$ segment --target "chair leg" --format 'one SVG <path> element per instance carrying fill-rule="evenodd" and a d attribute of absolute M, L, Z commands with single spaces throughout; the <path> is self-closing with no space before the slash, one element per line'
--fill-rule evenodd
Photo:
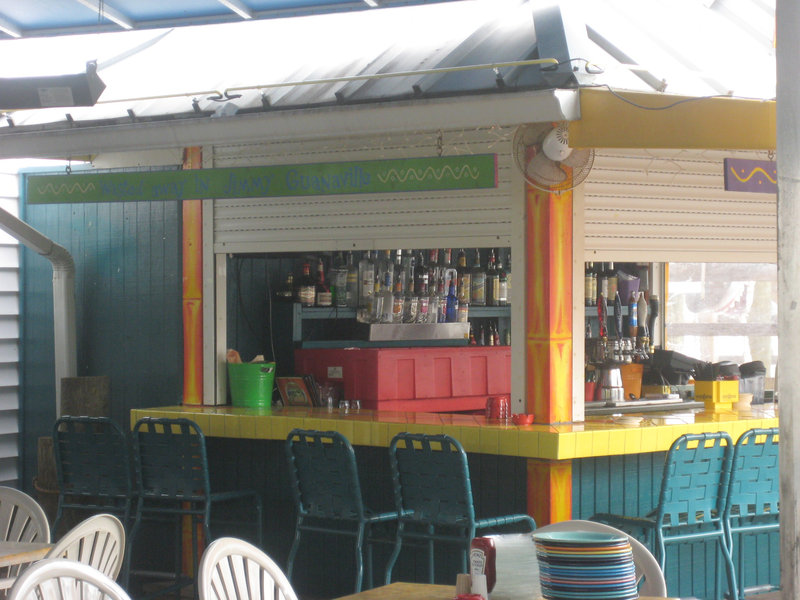
<path fill-rule="evenodd" d="M 294 539 L 287 560 L 287 571 L 286 573 L 287 577 L 291 582 L 294 562 L 299 548 L 301 533 L 302 517 L 298 517 L 296 524 Z"/>
<path fill-rule="evenodd" d="M 434 582 L 434 543 L 433 538 L 434 530 L 433 526 L 428 525 L 428 533 L 429 537 L 428 542 L 428 583 L 433 584 Z"/>
<path fill-rule="evenodd" d="M 392 553 L 389 558 L 387 563 L 385 579 L 385 584 L 387 585 L 391 583 L 392 572 L 401 550 L 402 544 L 402 540 L 404 529 L 404 525 L 402 522 L 398 522 L 396 536 L 395 546 Z"/>
<path fill-rule="evenodd" d="M 359 522 L 355 543 L 356 574 L 355 592 L 356 594 L 360 592 L 362 587 L 363 575 L 364 569 L 362 551 L 362 547 L 364 536 L 364 524 Z"/>
<path fill-rule="evenodd" d="M 725 562 L 725 566 L 730 596 L 733 600 L 739 599 L 739 593 L 737 589 L 736 573 L 731 550 L 727 545 L 724 538 L 720 538 L 718 541 L 719 548 Z"/>

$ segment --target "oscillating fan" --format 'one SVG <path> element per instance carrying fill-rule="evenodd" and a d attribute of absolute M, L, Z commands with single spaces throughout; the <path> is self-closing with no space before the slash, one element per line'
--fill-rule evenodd
<path fill-rule="evenodd" d="M 567 122 L 560 123 L 543 123 L 522 125 L 516 131 L 513 142 L 513 150 L 515 162 L 528 183 L 539 189 L 558 193 L 572 189 L 584 181 L 590 172 L 594 159 L 594 150 L 587 148 L 573 148 L 569 146 Z"/>

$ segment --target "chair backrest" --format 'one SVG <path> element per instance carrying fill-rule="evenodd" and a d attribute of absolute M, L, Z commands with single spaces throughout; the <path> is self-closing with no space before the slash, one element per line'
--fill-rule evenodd
<path fill-rule="evenodd" d="M 111 514 L 99 514 L 86 519 L 74 527 L 61 538 L 48 553 L 46 558 L 64 558 L 76 561 L 90 566 L 115 580 L 122 566 L 125 548 L 125 533 L 124 528 L 120 520 Z"/>
<path fill-rule="evenodd" d="M 291 486 L 297 509 L 301 514 L 327 518 L 338 518 L 361 519 L 365 516 L 354 450 L 349 441 L 338 432 L 295 429 L 289 433 L 286 442 L 286 452 L 290 467 Z"/>
<path fill-rule="evenodd" d="M 108 417 L 64 416 L 56 421 L 53 432 L 54 450 L 59 487 L 62 494 L 124 498 L 129 497 L 132 490 L 131 468 L 127 438 L 119 426 Z"/>
<path fill-rule="evenodd" d="M 134 462 L 139 495 L 146 498 L 166 497 L 176 499 L 207 499 L 210 495 L 210 486 L 205 441 L 202 431 L 194 422 L 184 418 L 157 418 L 145 417 L 135 423 L 132 434 L 134 457 Z"/>
<path fill-rule="evenodd" d="M 285 575 L 275 562 L 260 549 L 240 539 L 227 537 L 217 539 L 205 550 L 200 563 L 198 578 L 198 591 L 200 600 L 298 600 L 293 588 Z"/>
<path fill-rule="evenodd" d="M 597 522 L 582 520 L 571 520 L 556 523 L 537 528 L 536 533 L 559 531 L 584 531 L 628 536 L 632 551 L 637 580 L 640 580 L 638 593 L 642 596 L 665 597 L 668 593 L 664 574 L 652 553 L 640 541 L 626 533 L 612 526 Z"/>
<path fill-rule="evenodd" d="M 780 494 L 778 428 L 750 429 L 739 437 L 734 448 L 726 509 L 726 517 L 745 517 L 765 515 L 777 516 L 779 512 L 779 498 Z"/>
<path fill-rule="evenodd" d="M 0 486 L 0 541 L 9 541 L 38 542 L 48 543 L 50 539 L 50 530 L 47 517 L 42 507 L 31 497 L 23 492 L 13 488 Z"/>
<path fill-rule="evenodd" d="M 733 452 L 733 443 L 729 435 L 724 432 L 697 434 L 685 434 L 675 440 L 668 451 L 662 476 L 661 488 L 655 521 L 661 528 L 668 528 L 691 524 L 712 522 L 721 520 L 726 498 Z"/>
<path fill-rule="evenodd" d="M 404 433 L 400 433 L 393 438 L 390 445 L 390 460 L 395 500 L 400 515 L 413 511 L 411 519 L 424 521 L 436 525 L 459 525 L 469 527 L 475 523 L 475 515 L 467 457 L 460 443 L 451 436 Z"/>
<path fill-rule="evenodd" d="M 128 594 L 113 580 L 92 567 L 75 561 L 62 559 L 44 559 L 28 567 L 17 579 L 9 592 L 8 599 L 17 600 L 130 600 Z"/>

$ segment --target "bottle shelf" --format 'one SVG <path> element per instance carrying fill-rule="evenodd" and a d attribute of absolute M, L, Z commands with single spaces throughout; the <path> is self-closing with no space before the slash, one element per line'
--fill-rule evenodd
<path fill-rule="evenodd" d="M 357 316 L 355 309 L 347 308 L 325 307 L 306 307 L 296 304 L 297 315 L 304 319 L 353 319 Z M 469 318 L 504 318 L 510 316 L 510 306 L 501 307 L 485 306 L 470 306 L 469 311 Z"/>
<path fill-rule="evenodd" d="M 585 317 L 596 318 L 598 317 L 597 310 L 597 306 L 585 306 Z M 608 318 L 614 316 L 614 306 L 608 306 Z M 622 315 L 627 317 L 628 313 L 628 306 L 622 305 Z"/>

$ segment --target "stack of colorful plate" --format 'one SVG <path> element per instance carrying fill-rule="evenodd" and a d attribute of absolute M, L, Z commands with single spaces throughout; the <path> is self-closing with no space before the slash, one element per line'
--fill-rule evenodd
<path fill-rule="evenodd" d="M 540 573 L 542 596 L 549 600 L 597 600 L 601 599 L 630 600 L 638 598 L 637 585 L 631 547 L 628 538 L 623 535 L 572 531 L 534 534 Z"/>

